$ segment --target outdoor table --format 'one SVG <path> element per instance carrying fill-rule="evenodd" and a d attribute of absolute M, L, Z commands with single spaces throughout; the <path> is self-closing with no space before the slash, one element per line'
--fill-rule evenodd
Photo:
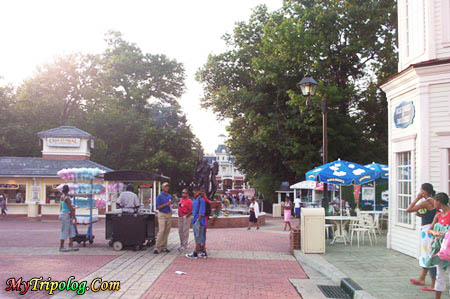
<path fill-rule="evenodd" d="M 330 244 L 333 244 L 339 240 L 343 241 L 345 245 L 347 240 L 349 242 L 347 230 L 346 232 L 345 227 L 345 226 L 347 222 L 348 222 L 359 219 L 355 216 L 327 216 L 326 215 L 325 220 L 329 220 L 335 224 L 337 228 L 334 234 L 333 240 L 332 240 Z"/>
<path fill-rule="evenodd" d="M 361 214 L 368 214 L 372 215 L 379 214 L 381 216 L 387 216 L 388 214 L 388 212 L 378 211 L 360 211 Z"/>

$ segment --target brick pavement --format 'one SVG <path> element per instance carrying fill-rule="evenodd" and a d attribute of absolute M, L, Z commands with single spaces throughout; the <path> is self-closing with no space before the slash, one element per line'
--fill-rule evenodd
<path fill-rule="evenodd" d="M 153 298 L 157 295 L 166 298 L 178 295 L 174 285 L 179 290 L 196 289 L 195 293 L 183 294 L 187 297 L 210 298 L 218 297 L 229 298 L 300 298 L 291 282 L 295 281 L 297 288 L 307 277 L 301 266 L 289 253 L 289 232 L 282 232 L 282 220 L 269 218 L 267 224 L 258 231 L 242 229 L 212 229 L 208 231 L 208 247 L 210 258 L 206 260 L 189 260 L 174 250 L 167 254 L 154 255 L 151 250 L 135 252 L 131 251 L 116 252 L 109 248 L 104 237 L 104 223 L 100 222 L 94 225 L 95 243 L 84 248 L 80 248 L 80 252 L 64 253 L 57 252 L 57 243 L 59 232 L 59 223 L 55 221 L 32 221 L 21 219 L 1 220 L 0 232 L 4 237 L 0 242 L 0 279 L 4 281 L 4 275 L 43 275 L 47 273 L 58 279 L 66 279 L 71 275 L 75 275 L 77 279 L 90 281 L 94 278 L 101 277 L 105 280 L 121 280 L 121 291 L 115 292 L 86 293 L 88 298 Z M 174 249 L 179 245 L 177 230 L 172 230 L 169 239 L 169 247 Z M 53 298 L 74 298 L 79 296 L 69 292 L 61 292 Z M 35 293 L 24 296 L 26 298 L 49 297 L 42 293 Z M 189 273 L 181 276 L 174 274 L 177 269 Z M 0 298 L 6 297 L 3 287 Z"/>

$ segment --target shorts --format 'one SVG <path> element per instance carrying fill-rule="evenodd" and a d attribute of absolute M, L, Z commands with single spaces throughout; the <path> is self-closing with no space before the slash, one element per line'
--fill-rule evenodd
<path fill-rule="evenodd" d="M 256 223 L 257 223 L 257 219 L 254 211 L 250 211 L 249 222 Z"/>
<path fill-rule="evenodd" d="M 296 215 L 300 215 L 300 208 L 295 208 L 295 213 Z"/>
<path fill-rule="evenodd" d="M 71 216 L 68 214 L 60 214 L 59 217 L 60 222 L 61 220 L 61 225 L 60 240 L 65 240 L 69 238 L 72 238 L 76 236 L 75 229 L 74 225 L 73 225 Z"/>
<path fill-rule="evenodd" d="M 197 220 L 193 225 L 193 230 L 195 242 L 197 244 L 205 244 L 206 242 L 206 234 L 205 227 Z"/>

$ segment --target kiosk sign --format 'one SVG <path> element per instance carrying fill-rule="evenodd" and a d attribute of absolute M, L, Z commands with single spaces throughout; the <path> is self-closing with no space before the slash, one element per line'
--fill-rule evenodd
<path fill-rule="evenodd" d="M 80 147 L 81 141 L 79 138 L 47 138 L 47 142 L 48 146 L 53 147 Z"/>
<path fill-rule="evenodd" d="M 396 107 L 394 113 L 394 122 L 396 127 L 399 128 L 405 128 L 412 124 L 414 120 L 415 113 L 415 109 L 414 105 L 412 101 L 407 101 L 409 102 L 403 102 Z"/>

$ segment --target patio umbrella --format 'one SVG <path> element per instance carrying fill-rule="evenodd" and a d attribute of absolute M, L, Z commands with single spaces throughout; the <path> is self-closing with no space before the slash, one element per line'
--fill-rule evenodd
<path fill-rule="evenodd" d="M 373 162 L 370 164 L 364 166 L 375 171 L 376 176 L 376 180 L 374 180 L 374 190 L 376 191 L 376 181 L 381 182 L 385 181 L 389 179 L 389 170 L 388 165 Z M 374 209 L 374 213 L 376 210 L 376 192 L 375 191 Z"/>
<path fill-rule="evenodd" d="M 365 167 L 359 164 L 338 159 L 338 160 L 317 167 L 311 170 L 306 173 L 306 180 L 325 182 L 323 183 L 330 183 L 338 185 L 359 185 L 367 183 L 375 180 L 376 174 L 374 170 Z M 340 187 L 340 196 L 342 192 Z M 342 214 L 342 207 L 341 209 L 341 216 Z M 341 197 L 341 203 L 342 201 L 342 195 Z"/>

